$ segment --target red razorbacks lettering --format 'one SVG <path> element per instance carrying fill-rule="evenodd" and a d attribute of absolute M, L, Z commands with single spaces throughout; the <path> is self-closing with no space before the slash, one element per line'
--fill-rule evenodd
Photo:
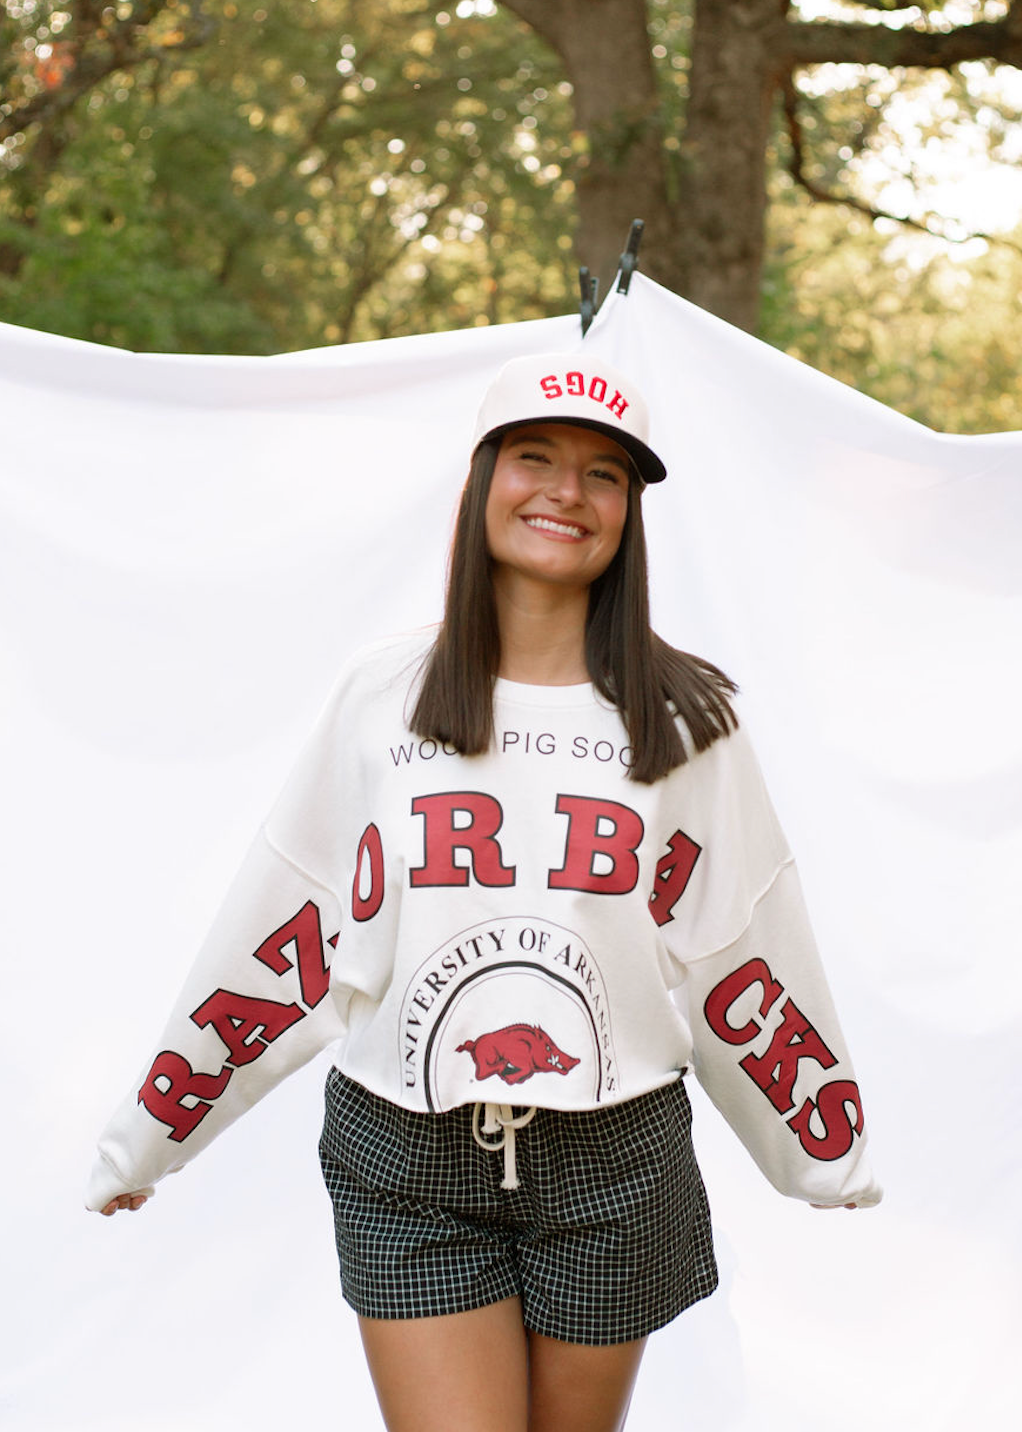
<path fill-rule="evenodd" d="M 552 374 L 540 379 L 540 386 L 548 400 L 552 400 L 567 395 L 575 397 L 588 397 L 598 404 L 610 410 L 617 418 L 622 419 L 629 404 L 615 385 L 612 390 L 605 379 L 595 374 L 587 381 L 582 373 L 576 370 L 562 376 Z M 613 396 L 607 397 L 613 390 Z"/>
<path fill-rule="evenodd" d="M 764 960 L 752 959 L 720 981 L 705 1001 L 704 1011 L 708 1022 L 719 1038 L 733 1045 L 745 1044 L 753 1040 L 762 1027 L 751 1020 L 736 1029 L 728 1022 L 727 1015 L 731 1008 L 747 990 L 758 984 L 763 987 L 763 996 L 759 1006 L 759 1015 L 763 1019 L 783 992 L 783 986 L 774 979 Z"/>
<path fill-rule="evenodd" d="M 466 886 L 469 882 L 469 869 L 454 863 L 454 851 L 461 850 L 469 852 L 472 871 L 477 883 L 491 887 L 512 886 L 515 882 L 515 866 L 504 866 L 500 845 L 495 838 L 503 822 L 503 809 L 493 796 L 479 792 L 447 792 L 413 798 L 411 812 L 424 818 L 424 865 L 410 870 L 410 883 L 413 888 L 429 886 Z M 467 824 L 455 825 L 458 815 L 468 817 Z"/>
<path fill-rule="evenodd" d="M 819 1089 L 817 1101 L 807 1099 L 798 1112 L 788 1121 L 788 1125 L 798 1136 L 803 1147 L 809 1155 L 824 1162 L 842 1157 L 851 1147 L 853 1134 L 862 1134 L 864 1120 L 859 1091 L 855 1082 L 848 1080 L 834 1080 Z M 817 1136 L 812 1130 L 811 1121 L 814 1114 L 818 1114 L 823 1126 L 823 1135 Z"/>
<path fill-rule="evenodd" d="M 280 976 L 297 967 L 301 1003 L 286 1003 L 218 988 L 199 1004 L 189 1017 L 200 1028 L 211 1027 L 229 1051 L 218 1073 L 196 1072 L 188 1060 L 176 1051 L 166 1050 L 157 1055 L 139 1091 L 138 1100 L 152 1116 L 169 1127 L 168 1138 L 179 1143 L 188 1137 L 206 1116 L 227 1087 L 236 1069 L 257 1060 L 274 1040 L 305 1017 L 324 998 L 330 982 L 318 907 L 310 900 L 256 948 L 251 956 Z M 335 948 L 338 936 L 334 934 L 326 943 Z"/>
<path fill-rule="evenodd" d="M 801 1062 L 809 1059 L 823 1069 L 829 1069 L 839 1062 L 817 1031 L 789 997 L 781 1007 L 782 1020 L 773 1033 L 765 1050 L 760 1055 L 748 1054 L 738 1064 L 782 1115 L 795 1108 L 794 1087 Z M 762 1032 L 766 1016 L 785 993 L 783 985 L 775 979 L 766 961 L 755 957 L 716 984 L 703 1005 L 707 1022 L 718 1038 L 731 1045 L 748 1044 Z M 863 1131 L 863 1114 L 857 1085 L 851 1080 L 834 1080 L 820 1087 L 816 1099 L 807 1098 L 787 1122 L 808 1156 L 827 1162 L 842 1157 L 852 1147 L 853 1137 Z M 757 1008 L 758 1018 L 750 1017 L 738 1025 L 728 1017 L 741 998 L 757 987 L 762 991 Z"/>
<path fill-rule="evenodd" d="M 477 791 L 450 791 L 413 797 L 410 811 L 423 819 L 423 862 L 408 871 L 411 888 L 466 887 L 472 882 L 491 888 L 515 886 L 518 866 L 506 862 L 499 837 L 504 818 L 503 807 L 493 795 Z M 635 888 L 641 874 L 637 851 L 645 833 L 642 818 L 634 809 L 613 800 L 561 793 L 556 796 L 555 811 L 568 819 L 563 864 L 548 870 L 547 888 L 613 895 L 629 894 Z M 660 927 L 674 918 L 673 910 L 685 892 L 702 848 L 679 829 L 668 839 L 666 852 L 657 863 L 648 909 Z M 371 920 L 383 904 L 385 859 L 380 829 L 371 823 L 362 834 L 357 850 L 351 900 L 353 918 L 359 921 Z M 457 863 L 458 851 L 466 858 Z"/>
<path fill-rule="evenodd" d="M 794 1106 L 793 1090 L 800 1062 L 809 1058 L 826 1070 L 837 1064 L 837 1059 L 808 1020 L 791 1000 L 787 999 L 782 1007 L 782 1022 L 777 1028 L 766 1051 L 757 1057 L 749 1053 L 739 1064 L 780 1113 L 788 1113 Z"/>
<path fill-rule="evenodd" d="M 637 813 L 628 807 L 610 800 L 561 794 L 556 799 L 556 813 L 566 815 L 569 821 L 563 866 L 548 873 L 548 887 L 615 895 L 628 893 L 635 888 L 639 873 L 639 864 L 636 852 L 644 834 L 643 822 Z M 596 869 L 599 862 L 604 869 Z"/>
<path fill-rule="evenodd" d="M 195 1073 L 187 1059 L 173 1051 L 163 1051 L 156 1057 L 137 1098 L 154 1118 L 170 1126 L 169 1139 L 180 1143 L 190 1134 L 212 1108 L 212 1103 L 205 1101 L 219 1098 L 233 1075 L 234 1069 L 226 1064 L 217 1074 Z M 185 1098 L 196 1099 L 195 1104 L 185 1105 Z"/>
<path fill-rule="evenodd" d="M 278 975 L 282 975 L 297 963 L 302 1000 L 310 1009 L 315 1007 L 326 994 L 329 986 L 329 966 L 324 954 L 318 906 L 309 901 L 288 921 L 264 941 L 252 956 Z M 290 958 L 286 952 L 293 947 L 296 959 Z"/>
<path fill-rule="evenodd" d="M 684 893 L 701 851 L 700 847 L 679 829 L 668 840 L 668 852 L 658 861 L 655 872 L 654 887 L 649 900 L 649 908 L 656 924 L 660 927 L 673 920 L 673 908 Z"/>
<path fill-rule="evenodd" d="M 384 860 L 381 838 L 377 826 L 371 823 L 361 837 L 357 852 L 352 892 L 352 913 L 356 921 L 368 921 L 378 912 L 384 897 Z M 364 872 L 368 872 L 369 882 L 368 894 L 364 897 L 360 893 Z"/>
<path fill-rule="evenodd" d="M 237 1067 L 249 1063 L 261 1054 L 266 1046 L 293 1024 L 304 1017 L 305 1011 L 297 1003 L 285 1004 L 272 1000 L 243 995 L 233 991 L 218 989 L 189 1016 L 198 1027 L 212 1026 L 228 1049 L 230 1062 Z"/>

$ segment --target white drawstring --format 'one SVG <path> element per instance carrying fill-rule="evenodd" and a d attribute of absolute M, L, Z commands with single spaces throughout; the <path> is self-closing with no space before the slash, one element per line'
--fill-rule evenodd
<path fill-rule="evenodd" d="M 511 1191 L 519 1187 L 516 1168 L 515 1143 L 516 1131 L 529 1123 L 536 1114 L 536 1107 L 527 1109 L 524 1114 L 515 1118 L 512 1106 L 492 1103 L 475 1104 L 473 1111 L 472 1130 L 475 1141 L 483 1148 L 489 1151 L 504 1151 L 504 1176 L 500 1188 Z M 490 1142 L 483 1135 L 491 1135 L 501 1133 L 500 1141 Z M 485 1118 L 480 1132 L 480 1117 L 484 1112 Z"/>

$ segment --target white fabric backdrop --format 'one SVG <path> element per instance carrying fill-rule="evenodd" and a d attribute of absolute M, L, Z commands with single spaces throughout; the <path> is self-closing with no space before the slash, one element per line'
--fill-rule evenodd
<path fill-rule="evenodd" d="M 346 652 L 366 639 L 438 616 L 443 556 L 477 399 L 498 365 L 517 353 L 577 345 L 578 320 L 567 318 L 262 359 L 142 356 L 0 327 L 2 685 L 5 1160 L 1 1420 L 17 1432 L 261 1432 L 281 1425 L 380 1428 L 352 1317 L 338 1297 L 329 1213 L 315 1158 L 324 1060 L 295 1077 L 161 1191 L 144 1213 L 104 1220 L 83 1212 L 80 1195 L 95 1133 L 144 1060 L 206 925 Z M 776 1196 L 706 1101 L 697 1097 L 697 1142 L 714 1209 L 722 1290 L 652 1340 L 629 1426 L 639 1432 L 900 1432 L 1011 1424 L 1020 1317 L 1018 1052 L 1020 1028 L 1022 434 L 970 439 L 936 435 L 734 331 L 638 276 L 627 298 L 613 295 L 586 340 L 634 375 L 649 395 L 670 480 L 646 495 L 657 624 L 668 639 L 717 659 L 745 688 L 744 708 L 801 869 L 858 1074 L 886 1202 L 868 1213 L 817 1213 Z"/>

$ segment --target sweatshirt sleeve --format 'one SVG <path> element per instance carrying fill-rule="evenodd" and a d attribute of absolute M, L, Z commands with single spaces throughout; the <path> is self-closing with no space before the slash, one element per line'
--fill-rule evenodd
<path fill-rule="evenodd" d="M 663 934 L 686 970 L 680 992 L 692 1030 L 694 1068 L 697 1078 L 769 1180 L 784 1194 L 822 1205 L 874 1205 L 883 1196 L 870 1168 L 860 1093 L 810 925 L 797 873 L 743 729 L 710 749 L 703 792 L 707 814 L 701 854 L 706 860 L 699 911 L 687 929 Z"/>
<path fill-rule="evenodd" d="M 329 990 L 329 961 L 341 927 L 338 897 L 279 852 L 264 828 L 249 851 L 178 998 L 154 1054 L 103 1131 L 86 1192 L 86 1207 L 97 1211 L 119 1194 L 135 1191 L 150 1192 L 162 1177 L 179 1169 L 273 1087 L 343 1033 L 343 1018 Z"/>
<path fill-rule="evenodd" d="M 86 1192 L 86 1206 L 97 1211 L 120 1193 L 149 1192 L 163 1176 L 178 1170 L 272 1088 L 343 1034 L 350 991 L 329 973 L 341 933 L 344 853 L 351 844 L 350 813 L 357 806 L 363 774 L 351 728 L 359 713 L 359 653 L 341 673 L 310 736 L 268 818 L 248 852 L 190 972 L 154 1053 L 104 1130 Z"/>

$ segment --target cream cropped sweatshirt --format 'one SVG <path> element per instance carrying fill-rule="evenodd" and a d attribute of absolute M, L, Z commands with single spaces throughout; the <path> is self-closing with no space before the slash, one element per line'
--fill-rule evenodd
<path fill-rule="evenodd" d="M 466 1103 L 587 1110 L 629 1099 L 674 1080 L 690 1068 L 779 1191 L 820 1204 L 875 1203 L 881 1196 L 868 1162 L 860 1096 L 811 932 L 794 865 L 743 728 L 649 786 L 630 781 L 627 736 L 618 711 L 588 685 L 554 687 L 495 682 L 495 737 L 489 753 L 470 757 L 408 732 L 407 719 L 415 680 L 434 635 L 432 630 L 385 640 L 362 651 L 346 666 L 303 753 L 238 873 L 150 1060 L 103 1132 L 86 1199 L 94 1210 L 125 1191 L 146 1190 L 187 1161 L 283 1078 L 332 1043 L 338 1068 L 376 1093 L 411 1110 L 437 1113 Z"/>

